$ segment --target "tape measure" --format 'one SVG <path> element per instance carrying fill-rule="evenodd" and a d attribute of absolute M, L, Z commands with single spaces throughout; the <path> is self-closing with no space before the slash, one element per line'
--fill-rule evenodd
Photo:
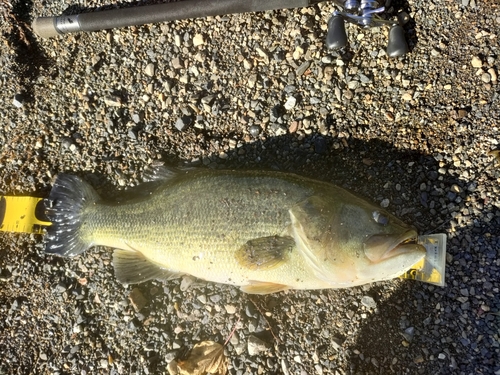
<path fill-rule="evenodd" d="M 0 231 L 30 233 L 41 234 L 43 231 L 43 227 L 50 226 L 51 222 L 47 221 L 44 214 L 45 208 L 43 202 L 44 198 L 39 198 L 27 196 L 0 196 Z"/>
<path fill-rule="evenodd" d="M 446 234 L 441 233 L 439 234 L 423 235 L 418 237 L 418 243 L 422 245 L 426 248 L 426 254 L 424 258 L 416 264 L 411 267 L 411 269 L 399 277 L 407 279 L 411 279 L 441 286 L 445 285 L 446 248 Z"/>

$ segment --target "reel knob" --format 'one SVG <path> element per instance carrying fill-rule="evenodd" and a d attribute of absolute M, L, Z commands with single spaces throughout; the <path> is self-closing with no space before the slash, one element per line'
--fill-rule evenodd
<path fill-rule="evenodd" d="M 347 46 L 347 36 L 345 28 L 345 22 L 342 16 L 336 15 L 333 15 L 328 22 L 328 30 L 326 40 L 326 44 L 329 49 L 338 49 Z"/>
<path fill-rule="evenodd" d="M 390 57 L 398 57 L 402 56 L 408 52 L 409 48 L 406 41 L 404 33 L 404 29 L 399 25 L 393 25 L 390 29 L 389 34 L 387 50 L 387 55 Z"/>

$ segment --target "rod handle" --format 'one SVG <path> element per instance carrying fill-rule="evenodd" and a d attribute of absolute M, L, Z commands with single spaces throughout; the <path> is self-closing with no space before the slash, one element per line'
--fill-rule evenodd
<path fill-rule="evenodd" d="M 54 37 L 60 35 L 60 34 L 57 30 L 55 25 L 55 21 L 56 17 L 39 17 L 34 19 L 32 26 L 34 32 L 41 37 L 45 38 L 49 38 Z"/>

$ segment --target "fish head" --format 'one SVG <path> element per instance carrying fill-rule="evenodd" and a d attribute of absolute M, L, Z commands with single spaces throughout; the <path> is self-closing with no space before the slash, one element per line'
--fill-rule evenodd
<path fill-rule="evenodd" d="M 303 252 L 308 262 L 314 269 L 318 277 L 334 287 L 347 287 L 394 278 L 404 273 L 425 256 L 426 250 L 422 245 L 417 244 L 417 231 L 385 210 L 349 193 L 345 192 L 340 199 L 327 199 L 312 197 L 291 210 L 293 234 L 299 250 Z"/>

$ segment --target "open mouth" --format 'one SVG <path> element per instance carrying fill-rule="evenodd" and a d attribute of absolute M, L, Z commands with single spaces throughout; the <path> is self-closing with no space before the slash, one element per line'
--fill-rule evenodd
<path fill-rule="evenodd" d="M 364 243 L 365 256 L 372 261 L 376 263 L 393 257 L 408 253 L 419 252 L 425 253 L 425 247 L 417 243 L 417 233 L 415 229 L 411 229 L 398 236 L 388 234 L 378 235 L 374 235 L 368 238 Z"/>

